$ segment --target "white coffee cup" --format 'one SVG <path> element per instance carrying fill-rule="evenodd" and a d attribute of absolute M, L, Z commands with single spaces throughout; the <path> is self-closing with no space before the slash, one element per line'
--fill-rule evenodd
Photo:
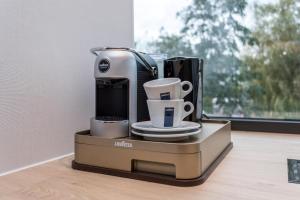
<path fill-rule="evenodd" d="M 180 99 L 176 100 L 147 100 L 148 107 L 151 121 L 153 126 L 160 128 L 169 128 L 176 127 L 180 126 L 183 119 L 194 111 L 194 107 L 192 103 L 190 102 L 186 102 L 185 103 L 183 99 Z M 189 111 L 185 111 L 185 106 L 189 106 Z"/>
<path fill-rule="evenodd" d="M 157 79 L 150 81 L 147 82 L 143 85 L 147 95 L 148 99 L 153 100 L 163 100 L 178 99 L 182 99 L 192 91 L 193 87 L 192 83 L 188 81 L 182 81 L 178 78 L 163 78 L 161 79 Z M 184 91 L 183 87 L 187 84 L 188 88 L 189 89 L 185 90 Z"/>

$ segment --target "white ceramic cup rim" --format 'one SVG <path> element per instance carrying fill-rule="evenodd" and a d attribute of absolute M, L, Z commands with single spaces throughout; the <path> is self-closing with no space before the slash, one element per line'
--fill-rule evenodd
<path fill-rule="evenodd" d="M 147 102 L 149 102 L 158 103 L 163 105 L 168 103 L 169 102 L 180 102 L 185 103 L 190 101 L 184 101 L 184 99 L 173 99 L 171 100 L 147 100 Z M 183 107 L 184 110 L 186 105 Z M 186 111 L 184 112 L 188 112 L 190 111 Z"/>
<path fill-rule="evenodd" d="M 152 88 L 156 87 L 160 87 L 174 85 L 179 83 L 182 81 L 178 78 L 160 78 L 162 79 L 157 79 L 150 81 L 146 82 L 144 85 L 144 87 Z M 164 83 L 165 82 L 167 83 Z"/>

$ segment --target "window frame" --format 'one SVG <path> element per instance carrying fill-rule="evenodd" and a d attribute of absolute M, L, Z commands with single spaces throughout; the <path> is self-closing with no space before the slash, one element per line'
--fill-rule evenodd
<path fill-rule="evenodd" d="M 231 121 L 231 128 L 232 130 L 243 131 L 266 132 L 279 133 L 296 134 L 300 134 L 300 121 L 298 120 L 284 120 L 278 119 L 256 118 L 245 118 L 223 117 L 219 117 L 211 115 L 207 115 L 210 119 L 223 120 L 227 120 Z"/>
<path fill-rule="evenodd" d="M 205 118 L 216 120 L 227 120 L 231 121 L 231 129 L 237 131 L 243 131 L 264 132 L 280 133 L 295 134 L 300 134 L 300 119 L 290 120 L 271 118 L 246 118 L 230 117 L 226 117 L 218 116 L 210 114 L 205 114 L 202 119 L 207 119 Z M 133 24 L 135 24 L 134 17 L 135 19 L 134 12 L 133 14 Z M 133 37 L 133 41 L 135 42 L 135 37 Z M 134 33 L 135 32 L 135 28 L 134 27 L 133 32 Z M 133 8 L 135 8 L 134 5 L 133 3 Z"/>

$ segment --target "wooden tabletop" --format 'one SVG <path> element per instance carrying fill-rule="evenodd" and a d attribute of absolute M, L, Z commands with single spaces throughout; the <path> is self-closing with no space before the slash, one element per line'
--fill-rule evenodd
<path fill-rule="evenodd" d="M 191 200 L 195 199 L 204 200 L 282 200 L 300 200 L 300 184 L 296 184 L 288 183 L 287 170 L 287 158 L 296 159 L 300 159 L 300 135 L 245 132 L 233 132 L 233 136 L 234 148 L 203 185 L 184 188 L 140 181 L 74 170 L 70 168 L 72 157 L 70 157 L 25 170 L 12 174 L 0 177 L 0 200 L 27 200 L 31 199 L 46 200 L 70 200 L 94 200 L 98 199 L 125 200 L 140 199 L 163 200 L 170 199 Z"/>

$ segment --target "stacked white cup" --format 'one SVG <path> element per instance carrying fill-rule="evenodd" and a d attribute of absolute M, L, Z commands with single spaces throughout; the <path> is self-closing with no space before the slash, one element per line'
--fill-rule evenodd
<path fill-rule="evenodd" d="M 178 78 L 164 78 L 160 79 L 157 79 L 147 82 L 143 85 L 146 92 L 148 98 L 147 103 L 151 121 L 154 127 L 163 128 L 171 128 L 180 126 L 184 118 L 189 115 L 194 111 L 194 107 L 192 103 L 188 101 L 184 102 L 183 98 L 191 92 L 193 88 L 193 84 L 188 81 L 182 81 Z M 184 90 L 184 86 L 188 86 L 188 89 Z M 189 107 L 188 111 L 186 111 L 185 107 Z"/>

